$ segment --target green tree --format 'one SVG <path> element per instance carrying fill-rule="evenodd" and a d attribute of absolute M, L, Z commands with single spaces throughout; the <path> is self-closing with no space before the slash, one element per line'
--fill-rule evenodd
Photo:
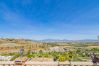
<path fill-rule="evenodd" d="M 64 61 L 66 60 L 65 56 L 61 55 L 59 55 L 59 61 L 63 62 Z"/>

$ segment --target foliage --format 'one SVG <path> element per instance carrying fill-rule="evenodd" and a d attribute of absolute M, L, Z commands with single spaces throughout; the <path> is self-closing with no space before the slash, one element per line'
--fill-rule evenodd
<path fill-rule="evenodd" d="M 15 60 L 16 58 L 20 56 L 20 54 L 18 53 L 16 53 L 11 60 Z"/>

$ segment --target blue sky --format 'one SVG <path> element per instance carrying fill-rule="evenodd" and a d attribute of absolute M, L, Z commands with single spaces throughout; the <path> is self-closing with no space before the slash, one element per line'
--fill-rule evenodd
<path fill-rule="evenodd" d="M 99 34 L 99 0 L 0 0 L 0 37 L 9 38 L 20 38 L 37 39 L 70 39 L 74 40 L 83 39 L 97 39 L 97 37 Z"/>

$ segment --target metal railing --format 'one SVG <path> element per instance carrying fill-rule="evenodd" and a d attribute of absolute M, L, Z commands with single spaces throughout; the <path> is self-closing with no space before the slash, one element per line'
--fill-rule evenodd
<path fill-rule="evenodd" d="M 70 64 L 70 62 L 66 61 L 67 62 L 36 62 L 28 61 L 22 64 L 22 66 L 92 66 L 93 66 L 93 63 L 91 62 L 71 62 L 71 65 Z M 14 61 L 0 61 L 0 66 L 17 66 Z M 99 64 L 95 65 L 98 66 L 99 66 Z"/>

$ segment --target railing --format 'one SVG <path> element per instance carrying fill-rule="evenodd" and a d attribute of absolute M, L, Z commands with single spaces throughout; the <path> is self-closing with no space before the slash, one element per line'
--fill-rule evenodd
<path fill-rule="evenodd" d="M 30 62 L 26 62 L 25 65 L 28 66 L 93 66 L 93 63 L 91 62 L 34 62 L 28 61 Z M 96 65 L 99 66 L 99 64 Z"/>
<path fill-rule="evenodd" d="M 28 61 L 19 66 L 93 66 L 93 63 L 91 62 L 70 62 L 72 63 L 68 62 L 36 62 Z M 0 66 L 18 66 L 13 62 L 15 61 L 0 61 Z M 99 64 L 95 65 L 98 66 L 99 66 Z"/>

